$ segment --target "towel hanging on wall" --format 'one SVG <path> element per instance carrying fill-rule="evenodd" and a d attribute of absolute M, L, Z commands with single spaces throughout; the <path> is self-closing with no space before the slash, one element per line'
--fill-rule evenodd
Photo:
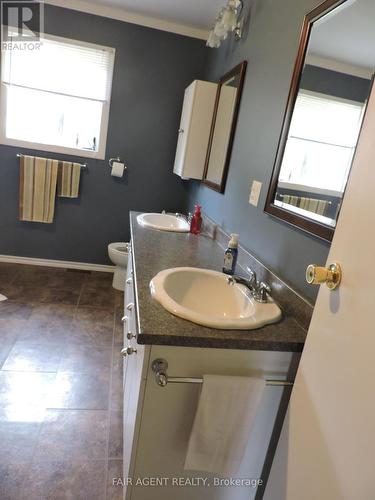
<path fill-rule="evenodd" d="M 78 198 L 79 192 L 79 188 L 81 169 L 81 165 L 78 163 L 67 162 L 63 161 L 59 161 L 58 172 L 58 197 L 74 198 Z"/>
<path fill-rule="evenodd" d="M 48 223 L 52 223 L 54 216 L 58 166 L 58 161 L 44 158 L 22 155 L 20 158 L 20 178 L 19 201 L 19 217 L 21 221 L 26 221 Z"/>

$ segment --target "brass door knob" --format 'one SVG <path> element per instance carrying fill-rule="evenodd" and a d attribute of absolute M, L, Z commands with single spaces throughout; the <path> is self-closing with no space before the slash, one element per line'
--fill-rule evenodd
<path fill-rule="evenodd" d="M 325 283 L 330 290 L 337 288 L 341 281 L 342 273 L 340 265 L 336 263 L 332 263 L 328 268 L 318 266 L 313 264 L 308 266 L 306 270 L 306 279 L 307 283 L 319 285 Z"/>

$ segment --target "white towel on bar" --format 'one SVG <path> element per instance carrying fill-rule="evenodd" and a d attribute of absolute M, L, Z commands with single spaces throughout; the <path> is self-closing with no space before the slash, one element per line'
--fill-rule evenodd
<path fill-rule="evenodd" d="M 184 469 L 212 472 L 228 477 L 237 472 L 241 464 L 250 437 L 253 424 L 265 384 L 264 379 L 253 377 L 245 377 L 206 375 L 203 378 L 203 385 L 195 418 L 189 441 Z"/>

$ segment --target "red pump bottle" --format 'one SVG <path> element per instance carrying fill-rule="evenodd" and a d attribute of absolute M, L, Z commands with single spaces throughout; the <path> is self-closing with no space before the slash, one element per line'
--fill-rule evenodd
<path fill-rule="evenodd" d="M 192 217 L 191 223 L 190 226 L 190 231 L 191 233 L 196 235 L 200 234 L 202 225 L 201 206 L 197 204 L 196 206 L 195 204 L 195 211 Z"/>

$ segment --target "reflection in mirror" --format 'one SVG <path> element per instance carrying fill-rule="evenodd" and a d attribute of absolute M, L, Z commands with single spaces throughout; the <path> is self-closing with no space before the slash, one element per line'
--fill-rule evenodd
<path fill-rule="evenodd" d="M 203 182 L 217 191 L 224 192 L 227 172 L 229 166 L 231 150 L 234 135 L 243 83 L 244 74 L 247 62 L 243 62 L 221 78 L 219 82 L 208 148 Z"/>
<path fill-rule="evenodd" d="M 265 210 L 326 239 L 331 239 L 335 228 L 358 139 L 368 98 L 370 93 L 375 64 L 375 32 L 372 21 L 375 17 L 375 2 L 371 0 L 346 0 L 335 8 L 331 7 L 338 3 L 331 1 L 324 2 L 332 8 L 327 14 L 321 15 L 310 24 L 310 34 L 304 60 L 298 75 L 298 80 L 291 108 L 287 113 L 275 167 L 273 183 L 270 189 Z"/>

